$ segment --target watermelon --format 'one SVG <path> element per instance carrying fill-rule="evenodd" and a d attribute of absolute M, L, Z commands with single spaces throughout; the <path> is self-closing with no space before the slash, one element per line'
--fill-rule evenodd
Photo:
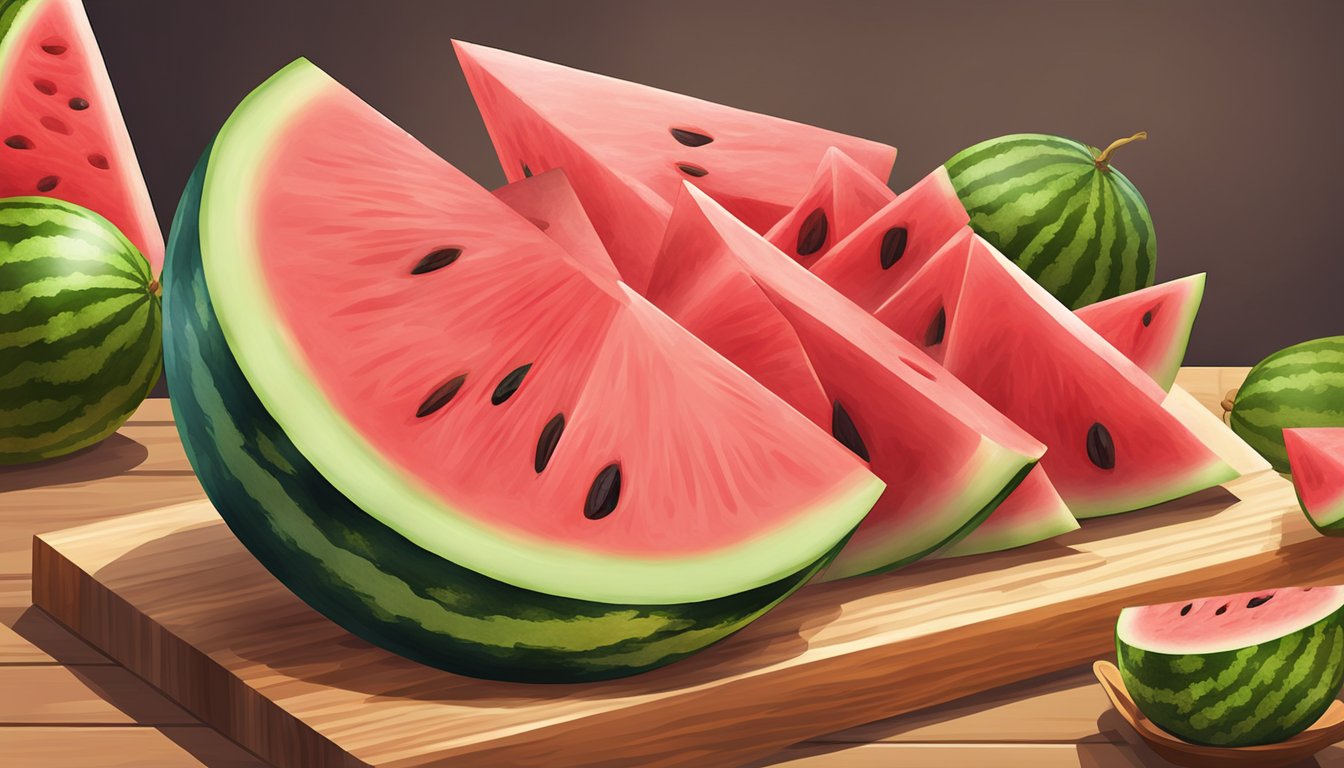
<path fill-rule="evenodd" d="M 654 88 L 581 71 L 469 43 L 454 42 L 458 57 L 509 182 L 556 167 L 563 167 L 626 283 L 640 292 L 647 286 L 663 231 L 683 180 L 690 180 L 758 232 L 767 232 L 807 193 L 813 173 L 830 147 L 838 148 L 881 182 L 888 177 L 896 152 L 892 147 L 776 118 L 759 115 Z"/>
<path fill-rule="evenodd" d="M 647 295 L 674 319 L 788 401 L 869 464 L 888 489 L 825 576 L 834 579 L 890 570 L 928 555 L 977 526 L 1023 478 L 1041 454 L 1042 447 L 915 348 L 834 291 L 689 183 L 676 205 Z"/>
<path fill-rule="evenodd" d="M 79 206 L 50 198 L 26 197 L 0 200 L 0 464 L 25 463 L 64 455 L 101 441 L 123 424 L 159 379 L 162 363 L 160 302 L 148 262 L 107 219 Z"/>
<path fill-rule="evenodd" d="M 33 195 L 56 197 L 93 210 L 112 222 L 149 262 L 156 274 L 161 266 L 165 247 L 140 168 L 95 38 L 80 0 L 0 0 L 0 198 Z"/>
<path fill-rule="evenodd" d="M 863 308 L 873 312 L 902 286 L 948 241 L 967 225 L 969 219 L 944 169 L 939 167 L 877 212 L 831 249 L 811 267 L 814 274 Z"/>
<path fill-rule="evenodd" d="M 1156 383 L 981 238 L 968 234 L 955 238 L 902 289 L 877 311 L 876 316 L 903 336 L 922 345 L 954 375 L 1049 448 L 1041 462 L 1067 505 L 1080 518 L 1114 514 L 1159 503 L 1236 478 L 1238 474 L 1160 405 L 1166 395 Z"/>
<path fill-rule="evenodd" d="M 1008 135 L 979 143 L 955 155 L 945 164 L 955 188 L 970 217 L 970 226 L 1064 304 L 1073 309 L 1153 285 L 1156 261 L 1156 239 L 1147 205 L 1135 185 L 1109 162 L 1113 152 L 1126 143 L 1147 137 L 1144 133 L 1114 142 L 1104 152 L 1066 138 L 1037 134 Z"/>
<path fill-rule="evenodd" d="M 797 204 L 766 233 L 766 239 L 782 251 L 792 256 L 805 266 L 811 266 L 835 244 L 849 234 L 896 196 L 889 187 L 836 148 L 830 148 L 826 153 L 812 181 L 811 187 Z"/>
<path fill-rule="evenodd" d="M 305 60 L 298 60 L 258 88 L 233 113 L 198 166 L 177 212 L 167 269 L 167 362 L 179 432 L 203 488 L 242 543 L 296 595 L 358 636 L 419 661 L 468 675 L 535 682 L 594 680 L 628 675 L 681 659 L 742 628 L 812 577 L 836 552 L 878 498 L 883 486 L 849 451 L 623 285 L 573 259 L 535 227 Z"/>
<path fill-rule="evenodd" d="M 1190 743 L 1221 747 L 1238 747 L 1277 743 L 1298 734 L 1318 720 L 1335 699 L 1344 681 L 1344 586 L 1271 589 L 1122 610 L 1115 627 L 1118 664 L 1125 687 L 1142 712 L 1156 725 Z"/>
<path fill-rule="evenodd" d="M 1344 535 L 1344 428 L 1292 428 L 1284 430 L 1283 434 L 1292 472 L 1292 478 L 1300 504 L 1310 521 L 1321 532 L 1332 535 Z"/>
<path fill-rule="evenodd" d="M 619 280 L 619 275 L 562 169 L 555 169 L 550 171 L 509 184 L 494 191 L 495 196 L 511 208 L 521 214 L 586 267 L 612 280 Z"/>
<path fill-rule="evenodd" d="M 1038 464 L 1026 476 L 1021 483 L 990 515 L 986 520 L 963 538 L 938 553 L 938 557 L 958 557 L 1011 549 L 1062 535 L 1080 527 L 1076 519 L 1051 482 L 1044 468 Z"/>
<path fill-rule="evenodd" d="M 1193 324 L 1204 292 L 1205 275 L 1201 273 L 1133 292 L 1078 309 L 1076 315 L 1103 338 L 1146 372 L 1165 390 L 1171 389 L 1185 354 Z"/>
<path fill-rule="evenodd" d="M 1242 385 L 1224 406 L 1229 412 L 1229 423 L 1234 432 L 1265 457 L 1276 471 L 1286 473 L 1291 471 L 1282 431 L 1288 428 L 1323 427 L 1344 427 L 1344 336 L 1333 336 L 1299 343 L 1269 355 L 1252 368 Z"/>

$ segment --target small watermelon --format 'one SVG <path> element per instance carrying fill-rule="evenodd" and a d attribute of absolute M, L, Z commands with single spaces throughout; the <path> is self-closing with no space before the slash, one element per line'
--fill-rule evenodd
<path fill-rule="evenodd" d="M 1204 293 L 1205 275 L 1201 273 L 1140 290 L 1078 309 L 1075 314 L 1108 342 L 1151 376 L 1166 392 L 1171 389 L 1185 355 L 1193 325 Z"/>
<path fill-rule="evenodd" d="M 1334 336 L 1303 342 L 1273 353 L 1254 366 L 1240 388 L 1229 395 L 1223 404 L 1233 431 L 1266 458 L 1277 472 L 1286 473 L 1291 471 L 1283 435 L 1286 428 L 1325 427 L 1344 427 L 1344 336 Z"/>
<path fill-rule="evenodd" d="M 1118 664 L 1126 689 L 1145 716 L 1161 728 L 1190 743 L 1221 747 L 1237 747 L 1277 743 L 1296 735 L 1318 720 L 1338 695 L 1344 676 L 1344 586 L 1275 589 L 1123 609 L 1115 626 Z"/>
<path fill-rule="evenodd" d="M 1292 478 L 1300 504 L 1308 518 L 1317 529 L 1329 535 L 1344 535 L 1344 428 L 1290 428 L 1283 431 L 1286 449 L 1292 472 Z"/>
<path fill-rule="evenodd" d="M 766 233 L 766 239 L 782 251 L 792 256 L 805 266 L 811 266 L 830 249 L 896 196 L 889 187 L 836 148 L 830 148 L 826 153 L 808 191 L 797 204 Z"/>
<path fill-rule="evenodd" d="M 11 198 L 0 200 L 0 464 L 25 463 L 64 455 L 101 441 L 121 426 L 159 380 L 162 361 L 159 289 L 142 254 L 106 219 L 77 205 L 48 198 Z"/>
<path fill-rule="evenodd" d="M 990 515 L 985 521 L 960 540 L 939 552 L 937 556 L 942 558 L 966 556 L 1011 549 L 1046 540 L 1079 529 L 1079 523 L 1052 484 L 1044 468 L 1037 464 L 1022 482 Z"/>
<path fill-rule="evenodd" d="M 1156 239 L 1148 207 L 1136 187 L 1109 160 L 1116 149 L 1132 141 L 1147 138 L 1144 132 L 1113 143 L 1103 151 L 1065 138 L 1039 134 L 1008 135 L 982 142 L 958 153 L 946 163 L 951 180 L 970 215 L 970 226 L 1072 310 L 1154 284 L 1156 259 Z"/>

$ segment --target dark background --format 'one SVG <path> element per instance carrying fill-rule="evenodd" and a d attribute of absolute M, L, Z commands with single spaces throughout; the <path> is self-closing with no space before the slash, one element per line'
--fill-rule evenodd
<path fill-rule="evenodd" d="M 1344 2 L 932 2 L 698 2 L 431 2 L 427 0 L 86 0 L 165 231 L 195 159 L 241 97 L 283 65 L 305 55 L 431 147 L 488 187 L 504 181 L 451 49 L 455 37 L 887 142 L 900 148 L 891 186 L 901 190 L 963 147 L 999 134 L 1028 131 L 1055 133 L 1099 146 L 1143 128 L 1151 139 L 1122 149 L 1115 162 L 1145 193 L 1158 230 L 1158 280 L 1207 270 L 1208 288 L 1187 364 L 1251 364 L 1275 349 L 1306 338 L 1344 333 L 1344 255 L 1334 229 L 1344 217 Z"/>

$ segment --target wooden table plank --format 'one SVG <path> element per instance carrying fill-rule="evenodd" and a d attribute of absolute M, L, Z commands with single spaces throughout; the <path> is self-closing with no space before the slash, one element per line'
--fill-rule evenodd
<path fill-rule="evenodd" d="M 812 744 L 788 748 L 766 760 L 752 765 L 759 768 L 891 768 L 953 768 L 987 766 L 998 768 L 1149 768 L 1167 764 L 1146 762 L 1127 745 L 1103 743 L 1068 744 L 962 744 L 952 743 L 892 744 L 878 743 L 846 747 Z"/>
<path fill-rule="evenodd" d="M 5 765 L 26 768 L 265 768 L 265 764 L 209 728 L 201 725 L 156 728 L 142 727 L 0 727 L 0 752 Z"/>
<path fill-rule="evenodd" d="M 0 666 L 0 725 L 66 724 L 89 725 L 173 725 L 196 724 L 196 720 L 145 683 L 120 666 Z"/>
<path fill-rule="evenodd" d="M 0 607 L 0 664 L 23 664 L 114 665 L 115 663 L 62 626 L 41 610 L 30 605 L 22 607 Z"/>
<path fill-rule="evenodd" d="M 1183 367 L 1178 373 L 1175 383 L 1197 398 L 1211 413 L 1221 418 L 1223 412 L 1220 404 L 1228 391 L 1240 387 L 1250 370 L 1250 367 L 1234 366 L 1210 366 L 1206 367 Z"/>

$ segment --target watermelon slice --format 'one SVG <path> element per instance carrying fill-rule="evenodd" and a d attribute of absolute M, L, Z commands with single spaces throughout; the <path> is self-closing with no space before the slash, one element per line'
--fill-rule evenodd
<path fill-rule="evenodd" d="M 838 149 L 830 148 L 826 153 L 808 191 L 792 210 L 767 232 L 766 239 L 782 251 L 792 256 L 805 266 L 810 266 L 825 255 L 827 251 L 895 197 L 889 187 L 860 166 Z"/>
<path fill-rule="evenodd" d="M 875 321 L 873 317 L 829 288 L 689 183 L 675 210 L 647 296 L 680 323 L 785 398 L 866 461 L 888 489 L 825 576 L 832 579 L 889 570 L 926 556 L 980 523 L 1020 481 L 1041 454 L 1042 447 L 911 345 Z"/>
<path fill-rule="evenodd" d="M 968 225 L 969 218 L 952 185 L 944 168 L 940 167 L 889 203 L 841 241 L 811 267 L 813 273 L 866 310 L 874 311 L 903 285 L 949 240 Z"/>
<path fill-rule="evenodd" d="M 759 115 L 689 97 L 468 43 L 454 42 L 458 57 L 509 182 L 555 167 L 563 167 L 626 282 L 641 292 L 646 287 L 663 231 L 682 182 L 690 180 L 758 232 L 766 232 L 804 196 L 814 171 L 830 146 L 840 149 L 870 174 L 885 182 L 897 152 L 892 147 L 776 118 Z"/>
<path fill-rule="evenodd" d="M 903 288 L 876 312 L 878 318 L 934 355 L 954 375 L 1050 448 L 1041 463 L 1070 509 L 1080 518 L 1114 514 L 1159 503 L 1236 478 L 1239 474 L 1210 451 L 1197 437 L 1161 407 L 1165 394 L 1151 378 L 1101 338 L 1035 282 L 976 235 L 956 237 Z"/>
<path fill-rule="evenodd" d="M 80 0 L 0 0 L 0 198 L 35 195 L 59 198 L 92 209 L 112 222 L 149 261 L 155 274 L 163 262 L 163 240 L 140 169 L 95 37 Z"/>
<path fill-rule="evenodd" d="M 1074 313 L 1113 346 L 1150 375 L 1165 390 L 1171 389 L 1184 357 L 1194 321 L 1202 299 L 1205 285 L 1205 274 L 1201 273 L 1146 288 L 1078 309 Z"/>
<path fill-rule="evenodd" d="M 991 514 L 985 521 L 966 536 L 937 554 L 940 558 L 965 556 L 1005 550 L 1052 538 L 1079 529 L 1079 524 L 1049 479 L 1044 467 L 1036 465 L 1022 482 Z"/>
<path fill-rule="evenodd" d="M 1301 505 L 1308 518 L 1318 530 L 1331 535 L 1344 535 L 1344 428 L 1289 428 L 1282 431 L 1292 474 L 1292 479 Z"/>
<path fill-rule="evenodd" d="M 586 267 L 606 278 L 617 280 L 619 275 L 562 169 L 555 169 L 533 177 L 523 179 L 495 190 L 496 197 L 526 218 Z"/>
<path fill-rule="evenodd" d="M 567 681 L 623 676 L 684 657 L 744 626 L 810 578 L 859 524 L 883 485 L 844 447 L 623 285 L 584 267 L 529 223 L 308 62 L 300 59 L 253 92 L 223 126 L 182 200 L 168 272 L 168 363 L 179 430 L 206 492 L 245 545 L 301 598 L 357 634 L 402 654 L 467 674 L 521 680 Z"/>

